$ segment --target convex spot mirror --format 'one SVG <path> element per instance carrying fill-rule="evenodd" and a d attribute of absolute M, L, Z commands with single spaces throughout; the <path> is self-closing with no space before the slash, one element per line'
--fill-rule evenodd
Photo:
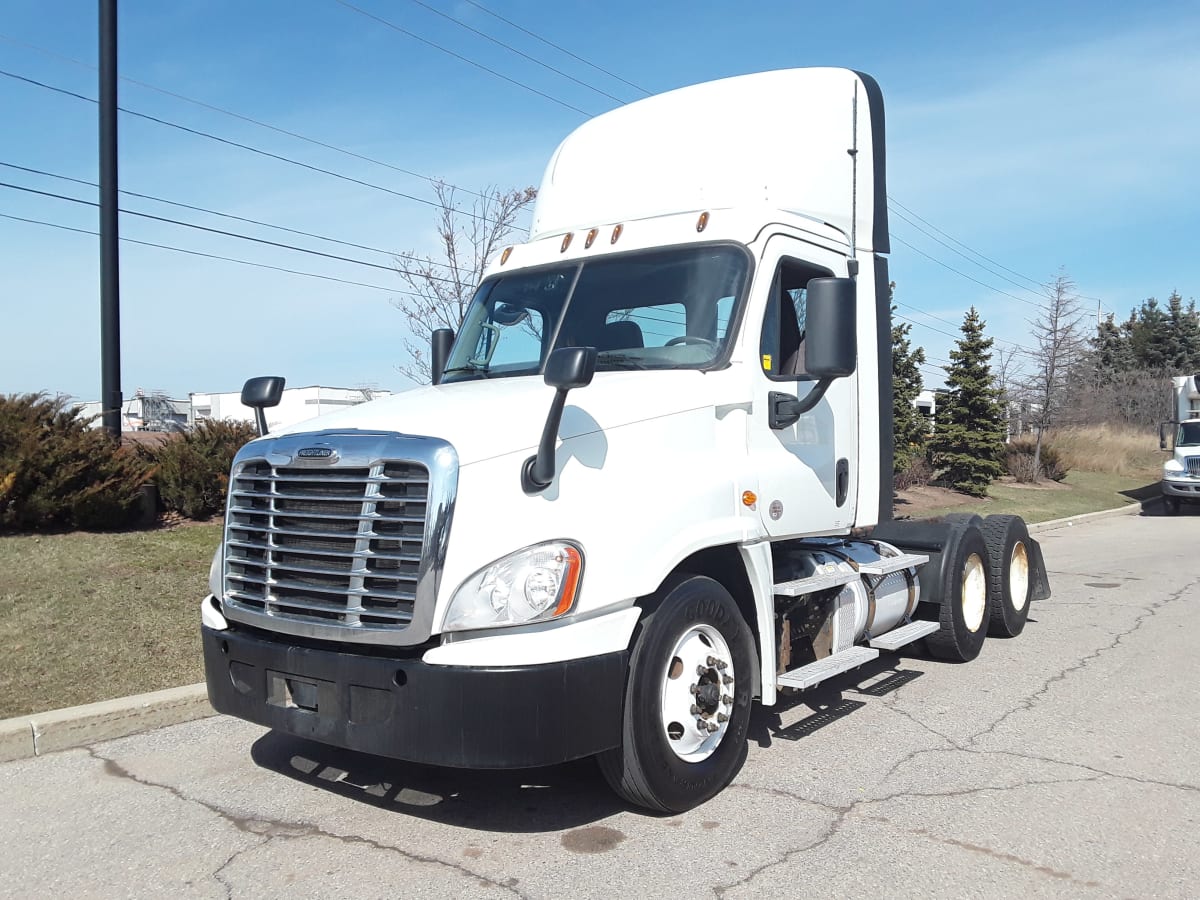
<path fill-rule="evenodd" d="M 856 367 L 856 285 L 854 279 L 846 278 L 829 277 L 812 279 L 807 284 L 806 301 L 805 368 L 808 374 L 821 379 L 845 377 L 853 373 Z"/>

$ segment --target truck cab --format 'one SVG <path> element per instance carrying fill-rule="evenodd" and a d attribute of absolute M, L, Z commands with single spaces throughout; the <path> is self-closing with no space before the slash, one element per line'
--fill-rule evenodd
<path fill-rule="evenodd" d="M 1200 501 L 1200 374 L 1172 377 L 1172 393 L 1173 419 L 1160 425 L 1160 447 L 1165 450 L 1170 448 L 1173 456 L 1164 463 L 1161 484 L 1164 509 L 1168 515 L 1178 515 L 1181 503 Z"/>
<path fill-rule="evenodd" d="M 447 354 L 435 352 L 434 384 L 265 435 L 241 449 L 232 468 L 225 533 L 202 608 L 208 692 L 216 709 L 310 739 L 405 760 L 477 768 L 529 767 L 595 755 L 608 782 L 632 804 L 662 811 L 689 809 L 725 787 L 742 765 L 752 701 L 767 704 L 923 637 L 936 656 L 972 659 L 987 633 L 1019 634 L 1031 600 L 1048 594 L 1039 548 L 1015 517 L 913 526 L 891 522 L 891 380 L 882 97 L 870 76 L 841 69 L 796 69 L 725 79 L 642 100 L 587 122 L 563 141 L 546 168 L 529 241 L 505 248 L 490 265 Z"/>

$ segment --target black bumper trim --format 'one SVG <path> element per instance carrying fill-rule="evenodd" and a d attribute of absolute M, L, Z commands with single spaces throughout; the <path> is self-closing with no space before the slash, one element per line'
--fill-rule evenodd
<path fill-rule="evenodd" d="M 418 659 L 390 659 L 301 646 L 233 629 L 222 631 L 201 627 L 209 700 L 217 711 L 310 740 L 382 756 L 422 763 L 468 768 L 499 769 L 549 765 L 592 755 L 619 745 L 628 653 L 624 651 L 549 664 L 512 667 L 470 667 L 429 665 Z"/>

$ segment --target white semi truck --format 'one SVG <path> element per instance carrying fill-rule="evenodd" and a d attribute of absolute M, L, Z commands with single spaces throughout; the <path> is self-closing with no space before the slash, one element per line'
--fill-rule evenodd
<path fill-rule="evenodd" d="M 223 544 L 214 560 L 202 628 L 209 695 L 215 709 L 303 738 L 394 758 L 457 767 L 516 768 L 595 756 L 612 788 L 633 804 L 660 811 L 684 811 L 722 790 L 743 765 L 753 700 L 765 706 L 919 639 L 934 657 L 969 661 L 989 634 L 1017 635 L 1032 601 L 1050 595 L 1039 547 L 1016 516 L 918 523 L 892 521 L 891 384 L 883 109 L 880 91 L 869 75 L 829 68 L 775 71 L 696 85 L 630 104 L 586 122 L 563 141 L 545 169 L 529 241 L 505 249 L 491 263 L 456 336 L 440 331 L 433 340 L 434 384 L 265 435 L 242 448 L 232 467 Z M 244 402 L 269 407 L 282 379 L 248 381 Z"/>
<path fill-rule="evenodd" d="M 1200 374 L 1172 377 L 1172 393 L 1173 419 L 1160 425 L 1160 448 L 1172 450 L 1172 458 L 1164 462 L 1161 489 L 1165 512 L 1169 515 L 1176 515 L 1183 501 L 1200 501 Z M 1168 433 L 1174 437 L 1168 442 Z"/>

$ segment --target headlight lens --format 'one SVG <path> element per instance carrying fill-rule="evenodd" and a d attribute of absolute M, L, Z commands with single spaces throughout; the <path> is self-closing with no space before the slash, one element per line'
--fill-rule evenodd
<path fill-rule="evenodd" d="M 535 545 L 506 556 L 472 575 L 457 589 L 450 602 L 443 630 L 453 631 L 515 625 L 555 618 L 566 614 L 573 608 L 580 586 L 583 564 L 582 552 L 576 545 L 562 540 Z"/>
<path fill-rule="evenodd" d="M 1175 475 L 1184 474 L 1185 468 L 1183 464 L 1177 460 L 1173 459 L 1164 463 L 1163 469 L 1164 475 Z"/>

